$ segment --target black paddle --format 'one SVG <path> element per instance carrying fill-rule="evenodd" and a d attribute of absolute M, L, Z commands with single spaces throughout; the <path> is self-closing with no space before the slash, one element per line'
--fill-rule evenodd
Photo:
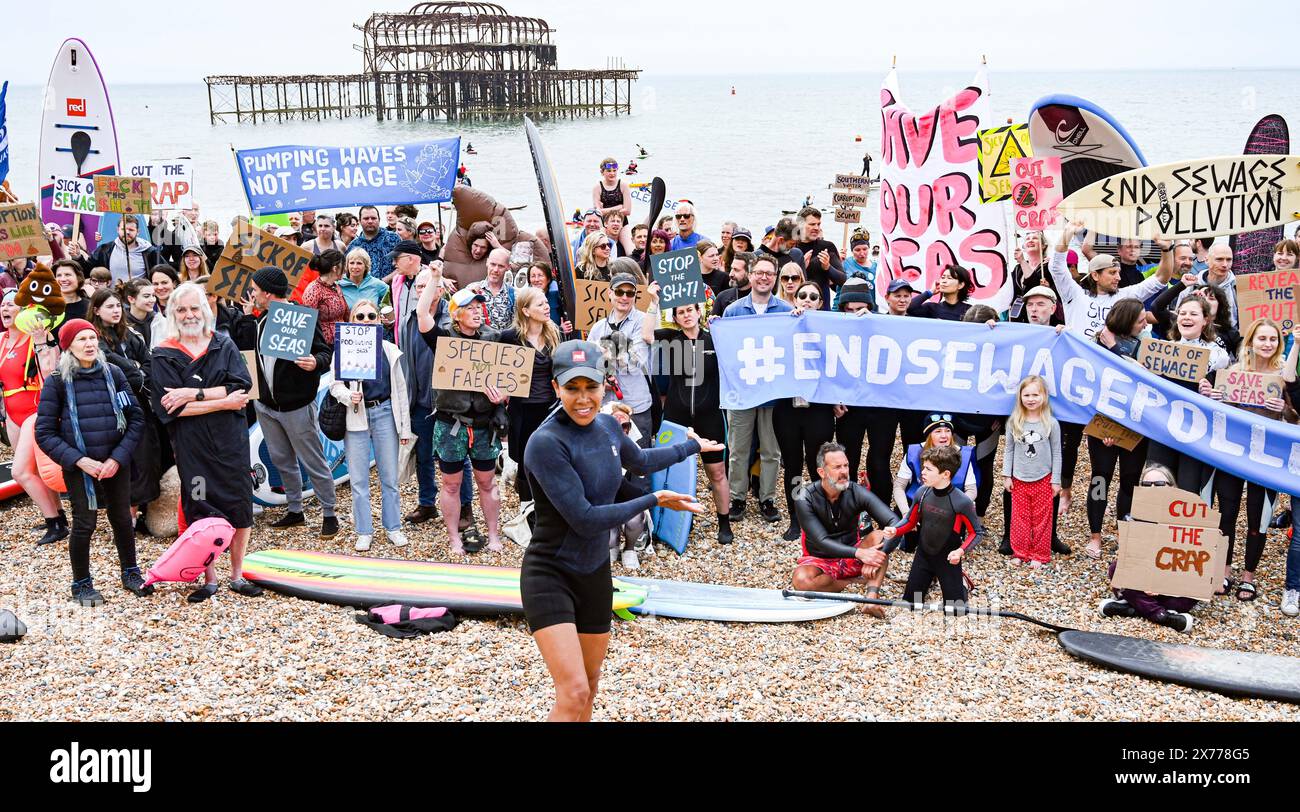
<path fill-rule="evenodd" d="M 92 144 L 91 137 L 84 131 L 78 130 L 71 135 L 70 142 L 71 151 L 77 166 L 77 175 L 80 176 L 84 162 L 90 153 Z"/>
<path fill-rule="evenodd" d="M 648 280 L 651 278 L 649 245 L 650 239 L 649 234 L 653 232 L 654 226 L 661 212 L 666 201 L 666 184 L 661 178 L 655 177 L 651 183 L 651 198 L 649 206 L 649 215 L 646 222 L 646 226 L 648 234 L 646 248 L 642 258 L 642 268 Z"/>
<path fill-rule="evenodd" d="M 834 600 L 880 606 L 901 608 L 920 612 L 933 611 L 955 616 L 969 615 L 1013 619 L 1031 623 L 1058 633 L 1075 630 L 1070 628 L 1047 623 L 1017 612 L 1004 612 L 983 607 L 971 606 L 962 607 L 960 613 L 955 606 L 934 603 L 922 604 L 899 600 L 889 600 L 870 598 L 853 594 L 812 592 L 791 590 L 782 590 L 783 597 L 794 597 L 818 600 Z"/>

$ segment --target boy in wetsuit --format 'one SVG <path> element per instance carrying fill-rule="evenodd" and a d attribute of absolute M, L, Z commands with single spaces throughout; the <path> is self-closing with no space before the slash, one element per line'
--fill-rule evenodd
<path fill-rule="evenodd" d="M 966 494 L 953 488 L 952 479 L 961 464 L 960 450 L 954 446 L 937 446 L 925 450 L 921 455 L 923 487 L 918 491 L 906 518 L 882 531 L 886 541 L 882 551 L 888 554 L 899 546 L 903 534 L 917 530 L 920 538 L 904 592 L 904 599 L 922 604 L 933 578 L 939 580 L 945 604 L 964 604 L 967 596 L 961 565 L 963 554 L 981 540 L 985 531 L 977 516 L 973 502 Z"/>

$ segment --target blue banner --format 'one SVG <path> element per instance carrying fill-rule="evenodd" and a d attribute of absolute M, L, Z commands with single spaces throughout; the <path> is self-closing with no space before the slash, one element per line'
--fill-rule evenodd
<path fill-rule="evenodd" d="M 1244 479 L 1289 494 L 1300 488 L 1300 428 L 1202 397 L 1074 335 L 1031 325 L 1000 324 L 996 327 L 905 317 L 876 316 L 862 317 L 820 312 L 800 316 L 776 315 L 721 319 L 711 325 L 721 376 L 722 406 L 729 409 L 753 408 L 777 398 L 802 397 L 812 402 L 977 414 L 1010 414 L 1019 381 L 1033 373 L 1045 378 L 1056 418 L 1086 424 L 1098 412 L 1152 439 Z"/>
<path fill-rule="evenodd" d="M 256 215 L 336 208 L 354 208 L 364 205 L 422 204 L 449 201 L 455 184 L 461 141 L 457 138 L 390 145 L 345 147 L 281 146 L 236 151 L 236 158 L 250 209 Z"/>
<path fill-rule="evenodd" d="M 6 179 L 9 169 L 9 146 L 7 126 L 7 115 L 6 102 L 8 83 L 7 79 L 0 90 L 0 184 Z"/>

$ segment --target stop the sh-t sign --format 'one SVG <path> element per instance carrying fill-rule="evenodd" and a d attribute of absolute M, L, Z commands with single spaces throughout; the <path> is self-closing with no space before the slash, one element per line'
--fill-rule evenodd
<path fill-rule="evenodd" d="M 706 301 L 706 297 L 698 252 L 693 247 L 676 251 L 656 255 L 651 258 L 651 265 L 653 277 L 660 287 L 660 306 L 665 309 Z"/>

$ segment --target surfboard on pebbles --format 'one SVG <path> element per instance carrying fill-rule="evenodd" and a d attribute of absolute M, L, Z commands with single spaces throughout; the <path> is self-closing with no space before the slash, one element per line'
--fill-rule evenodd
<path fill-rule="evenodd" d="M 1233 272 L 1238 275 L 1271 271 L 1273 267 L 1273 249 L 1283 238 L 1284 228 L 1279 226 L 1231 236 L 1230 243 L 1233 253 Z M 1288 125 L 1281 115 L 1273 114 L 1264 117 L 1257 123 L 1248 137 L 1243 155 L 1286 154 L 1292 151 Z"/>
<path fill-rule="evenodd" d="M 762 589 L 637 578 L 622 578 L 618 580 L 646 589 L 647 596 L 644 602 L 629 609 L 633 614 L 695 620 L 726 622 L 772 623 L 806 622 L 839 616 L 854 610 L 854 604 L 838 601 L 785 598 L 778 589 Z"/>
<path fill-rule="evenodd" d="M 40 211 L 44 223 L 73 224 L 75 214 L 53 210 L 54 177 L 92 177 L 99 174 L 116 174 L 120 164 L 118 142 L 112 110 L 103 76 L 95 59 L 85 42 L 75 37 L 63 41 L 52 67 L 44 96 L 38 169 Z M 82 214 L 81 226 L 89 251 L 96 247 L 94 236 L 98 228 L 99 216 Z M 106 242 L 116 235 L 102 234 Z"/>

